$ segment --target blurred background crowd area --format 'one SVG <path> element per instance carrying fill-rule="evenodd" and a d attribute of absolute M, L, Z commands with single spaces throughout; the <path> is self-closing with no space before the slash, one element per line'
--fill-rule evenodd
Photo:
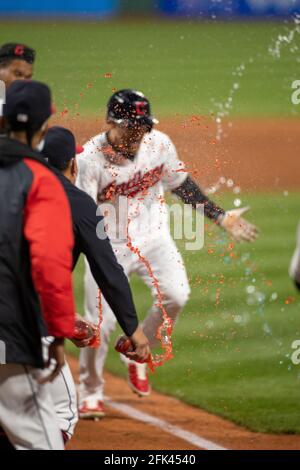
<path fill-rule="evenodd" d="M 42 0 L 30 0 L 26 1 L 22 0 L 1 0 L 0 7 L 0 16 L 16 16 L 20 14 L 31 16 L 76 16 L 76 15 L 89 17 L 89 16 L 102 18 L 121 15 L 161 15 L 165 17 L 206 18 L 221 18 L 244 17 L 252 16 L 255 17 L 283 17 L 296 13 L 300 13 L 300 0 Z"/>

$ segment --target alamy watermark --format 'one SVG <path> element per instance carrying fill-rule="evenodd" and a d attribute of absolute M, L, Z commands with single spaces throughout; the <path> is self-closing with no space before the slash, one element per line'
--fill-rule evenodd
<path fill-rule="evenodd" d="M 297 105 L 299 105 L 300 103 L 300 80 L 294 80 L 292 83 L 291 87 L 294 91 L 292 92 L 291 99 L 292 104 Z"/>
<path fill-rule="evenodd" d="M 96 231 L 98 239 L 106 239 L 108 234 L 111 241 L 127 242 L 128 238 L 128 234 L 134 234 L 134 240 L 149 238 L 153 236 L 164 235 L 167 231 L 170 232 L 175 240 L 185 240 L 185 250 L 201 250 L 204 246 L 204 204 L 198 204 L 195 211 L 191 205 L 175 203 L 169 204 L 158 201 L 148 205 L 144 200 L 139 204 L 125 196 L 121 196 L 117 199 L 116 204 L 108 203 L 104 203 L 99 206 L 97 210 L 97 216 L 105 216 L 97 225 Z"/>
<path fill-rule="evenodd" d="M 299 365 L 300 363 L 300 340 L 296 340 L 292 343 L 291 348 L 295 350 L 292 354 L 291 356 L 291 360 L 294 365 Z"/>
<path fill-rule="evenodd" d="M 6 94 L 6 88 L 5 84 L 1 79 L 0 82 L 0 117 L 3 116 L 3 104 L 5 104 Z"/>

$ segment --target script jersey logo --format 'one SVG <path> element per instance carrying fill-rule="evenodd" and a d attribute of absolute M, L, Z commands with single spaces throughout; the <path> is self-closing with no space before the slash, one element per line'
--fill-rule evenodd
<path fill-rule="evenodd" d="M 128 181 L 118 185 L 115 181 L 105 187 L 101 193 L 98 193 L 98 202 L 103 202 L 109 200 L 113 200 L 117 196 L 125 196 L 133 198 L 140 192 L 145 194 L 149 188 L 153 186 L 158 182 L 159 182 L 163 174 L 164 164 L 163 164 L 143 174 L 140 171 L 134 174 L 132 178 Z"/>

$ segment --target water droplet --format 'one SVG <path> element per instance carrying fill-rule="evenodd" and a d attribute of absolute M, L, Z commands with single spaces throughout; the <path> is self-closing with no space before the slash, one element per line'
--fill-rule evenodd
<path fill-rule="evenodd" d="M 211 320 L 210 320 L 206 322 L 205 326 L 210 329 L 214 327 L 214 322 Z"/>
<path fill-rule="evenodd" d="M 264 323 L 263 326 L 263 330 L 266 334 L 270 335 L 272 334 L 272 330 L 270 326 L 266 323 Z"/>
<path fill-rule="evenodd" d="M 234 315 L 234 322 L 238 324 L 240 324 L 242 321 L 242 316 L 240 315 Z"/>
<path fill-rule="evenodd" d="M 259 303 L 263 303 L 265 300 L 265 294 L 261 293 L 263 292 L 258 292 L 260 293 L 257 293 L 257 300 Z"/>
<path fill-rule="evenodd" d="M 256 287 L 252 285 L 248 285 L 250 286 L 247 286 L 246 291 L 248 294 L 253 294 L 255 292 L 256 288 Z"/>
<path fill-rule="evenodd" d="M 270 299 L 270 300 L 275 301 L 273 300 L 277 300 L 278 296 L 279 295 L 275 292 L 271 294 Z"/>

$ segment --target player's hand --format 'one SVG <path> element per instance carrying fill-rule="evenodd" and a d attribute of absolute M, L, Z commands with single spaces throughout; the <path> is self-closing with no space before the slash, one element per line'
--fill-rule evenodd
<path fill-rule="evenodd" d="M 39 379 L 39 384 L 44 384 L 48 382 L 53 382 L 58 375 L 61 371 L 65 363 L 64 339 L 65 338 L 55 338 L 49 347 L 49 358 L 46 367 L 52 366 L 51 371 L 49 374 Z"/>
<path fill-rule="evenodd" d="M 150 350 L 149 342 L 143 331 L 139 325 L 136 330 L 130 338 L 131 342 L 132 342 L 134 347 L 134 351 L 130 352 L 127 352 L 126 355 L 130 360 L 134 360 L 140 362 L 145 362 L 149 359 L 151 351 Z"/>
<path fill-rule="evenodd" d="M 221 227 L 227 231 L 229 235 L 233 237 L 235 241 L 240 242 L 244 241 L 251 242 L 255 241 L 258 236 L 258 230 L 256 226 L 250 223 L 245 219 L 241 216 L 245 213 L 251 208 L 245 207 L 243 208 L 235 209 L 227 211 L 221 217 L 219 222 Z"/>

